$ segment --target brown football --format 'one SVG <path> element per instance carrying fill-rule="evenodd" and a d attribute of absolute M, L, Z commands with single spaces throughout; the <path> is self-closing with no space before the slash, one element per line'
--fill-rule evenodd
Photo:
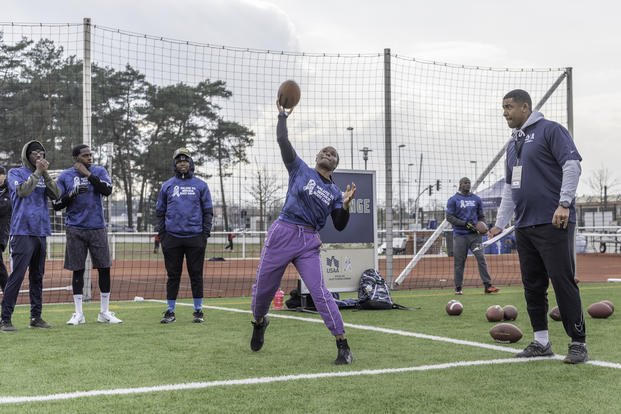
<path fill-rule="evenodd" d="M 452 316 L 456 316 L 460 315 L 463 311 L 463 306 L 459 301 L 455 300 L 450 300 L 447 304 L 445 308 L 447 314 Z"/>
<path fill-rule="evenodd" d="M 478 233 L 483 234 L 487 233 L 488 229 L 488 228 L 485 222 L 480 221 L 478 222 L 477 222 L 475 226 Z"/>
<path fill-rule="evenodd" d="M 613 312 L 612 308 L 607 304 L 603 302 L 597 302 L 590 305 L 587 309 L 587 313 L 593 318 L 608 318 Z"/>
<path fill-rule="evenodd" d="M 499 305 L 493 305 L 489 307 L 488 307 L 485 314 L 486 317 L 489 322 L 498 322 L 503 320 L 504 315 L 503 308 Z"/>
<path fill-rule="evenodd" d="M 518 310 L 515 306 L 511 305 L 507 305 L 503 307 L 503 319 L 506 321 L 513 321 L 517 319 L 518 314 Z"/>
<path fill-rule="evenodd" d="M 291 80 L 286 80 L 279 87 L 277 95 L 279 103 L 281 106 L 287 109 L 290 109 L 294 107 L 299 103 L 301 96 L 301 91 L 299 85 L 295 81 Z"/>
<path fill-rule="evenodd" d="M 521 330 L 516 326 L 512 324 L 508 323 L 499 323 L 491 328 L 489 332 L 491 336 L 494 340 L 498 342 L 509 343 L 514 343 L 520 340 L 523 335 Z"/>
<path fill-rule="evenodd" d="M 559 309 L 558 307 L 555 307 L 551 309 L 549 313 L 549 317 L 555 321 L 560 321 L 562 320 Z"/>

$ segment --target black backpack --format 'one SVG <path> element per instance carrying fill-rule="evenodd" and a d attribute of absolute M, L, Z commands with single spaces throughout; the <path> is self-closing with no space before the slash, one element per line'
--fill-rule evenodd
<path fill-rule="evenodd" d="M 381 275 L 374 269 L 370 268 L 363 272 L 360 279 L 358 291 L 358 309 L 374 310 L 397 309 L 407 309 L 409 308 L 394 303 L 391 297 L 388 285 Z"/>

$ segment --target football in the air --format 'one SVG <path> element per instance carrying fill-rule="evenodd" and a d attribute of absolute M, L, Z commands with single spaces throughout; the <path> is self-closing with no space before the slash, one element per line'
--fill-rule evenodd
<path fill-rule="evenodd" d="M 490 322 L 498 322 L 503 320 L 504 315 L 503 308 L 499 305 L 493 305 L 489 307 L 488 307 L 485 313 L 486 318 Z"/>
<path fill-rule="evenodd" d="M 487 224 L 481 221 L 478 221 L 475 226 L 478 233 L 483 234 L 487 233 L 488 229 Z"/>
<path fill-rule="evenodd" d="M 459 301 L 455 300 L 450 300 L 447 304 L 445 308 L 447 314 L 452 316 L 456 316 L 460 315 L 463 311 L 463 306 Z"/>
<path fill-rule="evenodd" d="M 503 307 L 503 319 L 506 321 L 513 321 L 517 319 L 518 314 L 518 310 L 515 306 L 511 305 L 507 305 Z"/>
<path fill-rule="evenodd" d="M 286 109 L 290 109 L 294 107 L 299 103 L 301 95 L 301 91 L 299 85 L 295 81 L 291 80 L 286 80 L 279 87 L 277 95 L 279 104 Z"/>
<path fill-rule="evenodd" d="M 549 315 L 550 318 L 555 321 L 560 321 L 562 320 L 559 309 L 558 307 L 555 307 L 550 310 Z"/>
<path fill-rule="evenodd" d="M 613 302 L 612 302 L 609 300 L 603 300 L 600 302 L 607 304 L 612 309 L 613 313 L 615 309 Z"/>
<path fill-rule="evenodd" d="M 505 343 L 514 343 L 520 340 L 523 335 L 521 330 L 516 326 L 512 324 L 508 323 L 499 323 L 491 328 L 489 332 L 491 336 L 495 341 Z"/>
<path fill-rule="evenodd" d="M 590 305 L 587 309 L 587 313 L 593 318 L 608 318 L 613 312 L 612 308 L 607 304 L 603 302 L 597 302 Z"/>

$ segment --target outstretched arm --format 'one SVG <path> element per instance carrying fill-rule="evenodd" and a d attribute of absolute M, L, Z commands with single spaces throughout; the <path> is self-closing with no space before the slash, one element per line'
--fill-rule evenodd
<path fill-rule="evenodd" d="M 288 137 L 288 132 L 286 122 L 287 117 L 290 115 L 294 108 L 287 110 L 283 107 L 281 107 L 277 100 L 276 104 L 279 111 L 278 117 L 277 132 L 277 141 L 279 145 L 282 159 L 285 164 L 288 164 L 294 161 L 296 157 L 296 153 Z"/>

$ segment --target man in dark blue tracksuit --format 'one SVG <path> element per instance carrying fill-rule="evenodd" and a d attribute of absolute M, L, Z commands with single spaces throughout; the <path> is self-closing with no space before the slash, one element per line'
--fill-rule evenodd
<path fill-rule="evenodd" d="M 506 182 L 495 226 L 490 231 L 490 236 L 499 234 L 515 213 L 516 241 L 529 318 L 534 332 L 534 341 L 515 357 L 536 357 L 553 355 L 548 333 L 547 316 L 548 305 L 547 290 L 551 280 L 565 331 L 571 340 L 565 362 L 572 364 L 587 362 L 588 358 L 585 326 L 579 290 L 575 280 L 574 235 L 576 220 L 574 201 L 581 170 L 581 157 L 569 132 L 558 123 L 545 119 L 541 113 L 532 111 L 532 102 L 528 92 L 517 89 L 506 94 L 503 99 L 503 115 L 512 131 L 512 140 L 508 143 L 506 153 Z"/>
<path fill-rule="evenodd" d="M 13 207 L 10 229 L 10 241 L 13 270 L 8 280 L 3 296 L 0 326 L 1 331 L 15 331 L 11 319 L 20 289 L 27 269 L 29 269 L 29 285 L 31 309 L 30 328 L 47 328 L 51 327 L 41 318 L 42 308 L 42 292 L 46 253 L 46 237 L 51 235 L 50 215 L 47 198 L 54 200 L 59 197 L 60 193 L 55 182 L 48 173 L 49 162 L 45 158 L 45 149 L 39 141 L 30 141 L 23 146 L 22 153 L 22 167 L 12 168 L 8 175 L 8 185 Z"/>
<path fill-rule="evenodd" d="M 484 293 L 496 293 L 500 290 L 493 286 L 487 267 L 483 250 L 476 248 L 481 246 L 482 239 L 481 234 L 476 227 L 478 222 L 484 224 L 484 216 L 481 199 L 477 195 L 470 193 L 471 183 L 469 178 L 463 177 L 459 182 L 459 191 L 447 201 L 446 218 L 453 226 L 454 279 L 455 287 L 455 294 L 462 295 L 462 290 L 464 269 L 468 251 L 472 251 L 477 261 L 479 274 L 484 286 Z M 483 226 L 485 232 L 488 226 Z"/>

